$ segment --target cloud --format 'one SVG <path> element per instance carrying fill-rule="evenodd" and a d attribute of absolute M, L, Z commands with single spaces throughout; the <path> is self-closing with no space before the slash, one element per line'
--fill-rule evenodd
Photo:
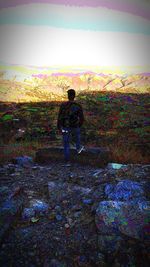
<path fill-rule="evenodd" d="M 80 29 L 98 31 L 111 31 L 128 32 L 137 33 L 150 34 L 150 21 L 143 18 L 126 13 L 116 11 L 105 8 L 83 8 L 77 7 L 63 6 L 44 4 L 31 4 L 29 5 L 17 6 L 17 7 L 5 9 L 0 10 L 0 24 L 16 24 L 35 25 L 39 25 L 56 27 L 61 28 L 76 29 Z"/>
<path fill-rule="evenodd" d="M 47 4 L 45 3 L 54 4 L 67 6 L 71 6 L 90 7 L 105 7 L 107 8 L 129 13 L 139 16 L 149 19 L 150 19 L 150 4 L 149 0 L 100 0 L 70 0 L 72 1 L 66 0 L 22 0 L 20 3 L 20 0 L 7 0 L 0 2 L 0 8 L 4 8 L 27 4 L 36 3 L 40 3 Z"/>

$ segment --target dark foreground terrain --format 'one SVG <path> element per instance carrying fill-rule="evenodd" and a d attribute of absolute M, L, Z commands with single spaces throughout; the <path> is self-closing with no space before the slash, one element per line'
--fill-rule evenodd
<path fill-rule="evenodd" d="M 1 229 L 0 234 L 1 247 L 0 252 L 0 267 L 33 267 L 37 266 L 46 267 L 76 267 L 80 266 L 87 267 L 126 267 L 148 267 L 150 263 L 149 244 L 150 239 L 149 210 L 149 192 L 150 186 L 149 181 L 150 165 L 131 164 L 125 165 L 109 164 L 104 168 L 99 168 L 80 165 L 82 164 L 72 163 L 71 167 L 64 167 L 62 162 L 57 163 L 51 162 L 47 165 L 42 166 L 35 164 L 28 166 L 22 166 L 11 164 L 1 166 L 0 171 L 0 206 L 1 220 L 0 225 Z"/>

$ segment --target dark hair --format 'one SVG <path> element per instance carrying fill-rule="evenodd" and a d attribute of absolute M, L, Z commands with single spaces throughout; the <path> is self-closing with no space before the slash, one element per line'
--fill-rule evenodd
<path fill-rule="evenodd" d="M 73 100 L 75 97 L 75 90 L 74 89 L 70 89 L 66 92 L 68 93 L 68 98 L 69 100 Z"/>

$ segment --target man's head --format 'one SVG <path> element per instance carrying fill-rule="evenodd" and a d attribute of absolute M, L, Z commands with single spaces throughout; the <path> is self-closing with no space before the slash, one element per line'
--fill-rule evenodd
<path fill-rule="evenodd" d="M 72 101 L 74 100 L 75 96 L 75 90 L 74 89 L 70 89 L 67 91 L 68 95 L 68 99 Z"/>

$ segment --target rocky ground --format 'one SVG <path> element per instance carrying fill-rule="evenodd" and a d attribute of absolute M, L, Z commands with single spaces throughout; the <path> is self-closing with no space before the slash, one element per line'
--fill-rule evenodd
<path fill-rule="evenodd" d="M 149 244 L 150 238 L 150 229 L 149 222 L 150 218 L 149 193 L 150 185 L 149 181 L 150 165 L 131 164 L 127 165 L 113 164 L 109 163 L 106 167 L 102 169 L 88 166 L 83 166 L 74 162 L 69 168 L 65 166 L 60 162 L 53 163 L 41 166 L 36 164 L 29 166 L 22 166 L 11 164 L 1 166 L 0 171 L 0 211 L 1 215 L 0 228 L 0 240 L 1 244 L 0 257 L 0 267 L 6 267 L 10 266 L 15 267 L 33 267 L 37 266 L 46 267 L 75 267 L 79 266 L 88 267 L 105 267 L 109 266 L 116 267 L 137 267 L 148 267 L 150 262 Z"/>

